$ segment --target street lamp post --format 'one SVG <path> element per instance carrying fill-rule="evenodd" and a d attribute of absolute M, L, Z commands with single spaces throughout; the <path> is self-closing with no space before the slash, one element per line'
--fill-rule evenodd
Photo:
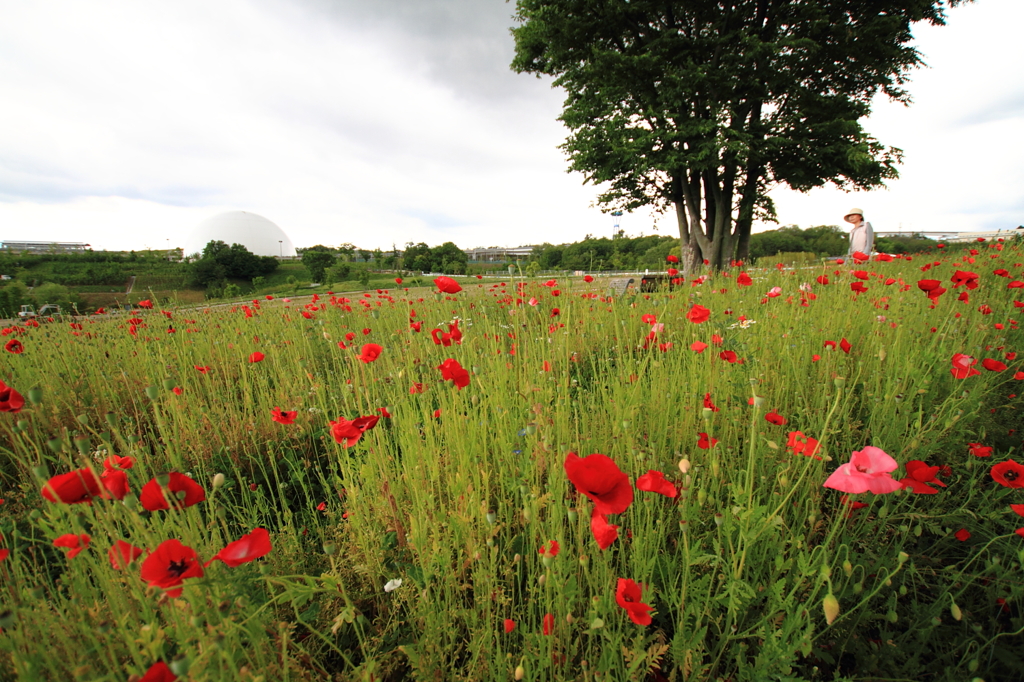
<path fill-rule="evenodd" d="M 280 256 L 283 260 L 283 240 L 279 240 L 280 254 Z"/>

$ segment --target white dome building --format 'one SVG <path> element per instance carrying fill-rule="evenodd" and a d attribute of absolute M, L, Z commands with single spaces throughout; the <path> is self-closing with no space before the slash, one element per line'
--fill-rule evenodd
<path fill-rule="evenodd" d="M 197 226 L 186 238 L 183 252 L 186 257 L 202 251 L 208 242 L 218 240 L 230 245 L 237 243 L 243 245 L 251 252 L 260 256 L 293 257 L 297 255 L 292 241 L 280 227 L 271 221 L 259 215 L 243 211 L 231 211 L 208 218 Z"/>

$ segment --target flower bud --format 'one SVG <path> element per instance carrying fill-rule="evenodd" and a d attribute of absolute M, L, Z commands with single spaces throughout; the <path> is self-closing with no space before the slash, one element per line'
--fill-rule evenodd
<path fill-rule="evenodd" d="M 518 665 L 515 669 L 514 674 L 514 680 L 519 681 L 523 679 L 525 675 L 525 670 L 522 665 Z M 509 266 L 511 271 L 514 266 Z"/>
<path fill-rule="evenodd" d="M 226 482 L 226 476 L 222 473 L 217 473 L 213 478 L 212 482 L 212 486 L 214 490 L 221 488 Z"/>
<path fill-rule="evenodd" d="M 147 386 L 144 390 L 146 396 L 151 400 L 155 400 L 159 395 L 159 388 L 156 386 L 150 385 L 152 386 Z"/>
<path fill-rule="evenodd" d="M 687 474 L 691 466 L 689 459 L 684 458 L 679 461 L 678 466 L 679 469 L 682 474 L 685 475 Z"/>
<path fill-rule="evenodd" d="M 190 667 L 191 662 L 189 658 L 186 654 L 182 654 L 172 659 L 169 665 L 172 672 L 177 676 L 181 677 L 187 674 Z"/>
<path fill-rule="evenodd" d="M 834 384 L 837 389 L 841 389 L 845 388 L 846 384 L 846 379 L 843 377 L 836 377 L 834 380 Z"/>
<path fill-rule="evenodd" d="M 43 392 L 41 388 L 36 387 L 29 390 L 27 395 L 30 403 L 34 405 L 41 404 L 43 396 Z"/>
<path fill-rule="evenodd" d="M 830 592 L 823 600 L 822 605 L 827 624 L 831 625 L 839 614 L 840 610 L 840 606 L 838 601 L 834 595 Z"/>

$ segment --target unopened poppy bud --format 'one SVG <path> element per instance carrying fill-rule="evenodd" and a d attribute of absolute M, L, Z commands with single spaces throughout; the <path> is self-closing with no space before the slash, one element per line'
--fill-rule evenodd
<path fill-rule="evenodd" d="M 532 521 L 533 515 L 532 517 L 532 512 L 529 507 L 525 507 L 522 511 L 522 516 L 524 521 L 528 523 Z"/>
<path fill-rule="evenodd" d="M 584 568 L 588 568 L 589 564 L 589 556 L 587 555 L 581 555 L 579 559 L 579 561 L 580 565 Z"/>
<path fill-rule="evenodd" d="M 47 441 L 47 445 L 53 452 L 58 453 L 62 451 L 64 447 L 64 441 L 60 438 L 54 438 Z"/>
<path fill-rule="evenodd" d="M 146 396 L 151 400 L 155 400 L 159 395 L 159 387 L 150 385 L 152 386 L 147 386 L 144 390 Z"/>
<path fill-rule="evenodd" d="M 136 509 L 138 505 L 138 499 L 133 493 L 129 493 L 123 498 L 122 502 L 125 507 L 130 510 Z"/>
<path fill-rule="evenodd" d="M 853 566 L 849 560 L 845 560 L 842 565 L 844 573 L 847 577 L 851 577 L 853 570 Z"/>
<path fill-rule="evenodd" d="M 372 309 L 371 312 L 371 316 L 375 319 L 379 319 L 380 314 L 378 309 Z"/>
<path fill-rule="evenodd" d="M 962 617 L 962 612 L 959 606 L 954 602 L 952 602 L 950 611 L 953 618 L 957 621 L 961 621 Z"/>
<path fill-rule="evenodd" d="M 514 674 L 514 680 L 518 681 L 523 679 L 525 675 L 525 670 L 522 665 L 518 665 L 515 669 Z M 512 266 L 510 266 L 511 271 Z"/>
<path fill-rule="evenodd" d="M 631 421 L 629 420 L 626 420 L 622 421 L 622 427 L 624 430 L 629 429 L 631 425 Z"/>
<path fill-rule="evenodd" d="M 764 397 L 755 395 L 753 401 L 754 406 L 758 408 L 762 407 L 764 405 L 765 399 Z"/>
<path fill-rule="evenodd" d="M 113 412 L 108 412 L 105 416 L 106 421 L 108 425 L 111 429 L 117 428 L 118 422 L 117 415 Z"/>
<path fill-rule="evenodd" d="M 546 574 L 543 574 L 538 577 L 538 585 L 542 586 L 545 585 L 546 581 Z"/>
<path fill-rule="evenodd" d="M 177 500 L 184 500 L 187 495 L 187 491 L 183 490 L 179 490 L 174 493 Z"/>
<path fill-rule="evenodd" d="M 33 473 L 39 478 L 48 479 L 50 475 L 49 467 L 45 464 L 41 464 L 33 467 L 32 468 Z"/>
<path fill-rule="evenodd" d="M 537 428 L 534 424 L 531 424 L 527 425 L 525 430 L 528 435 L 532 435 L 536 434 Z"/>
<path fill-rule="evenodd" d="M 29 426 L 29 422 L 26 420 L 19 420 L 17 423 L 17 428 L 19 432 L 28 430 Z"/>
<path fill-rule="evenodd" d="M 684 475 L 688 474 L 691 464 L 688 459 L 684 458 L 679 461 L 678 466 L 680 472 Z"/>
<path fill-rule="evenodd" d="M 42 516 L 42 512 L 37 509 L 33 509 L 29 514 L 29 518 L 34 521 L 39 520 Z"/>
<path fill-rule="evenodd" d="M 476 395 L 472 395 L 470 399 L 471 404 L 475 406 L 479 404 L 479 397 Z"/>
<path fill-rule="evenodd" d="M 518 564 L 521 560 L 521 555 L 517 553 L 517 554 L 514 555 L 513 560 L 513 565 Z"/>
<path fill-rule="evenodd" d="M 333 543 L 324 543 L 322 547 L 323 551 L 326 555 L 331 556 L 335 554 L 336 550 L 336 545 Z"/>
<path fill-rule="evenodd" d="M 827 624 L 831 625 L 840 613 L 840 606 L 838 601 L 832 593 L 828 593 L 823 600 L 822 605 Z"/>
<path fill-rule="evenodd" d="M 566 621 L 569 625 L 573 624 L 575 619 L 571 613 L 567 613 L 569 614 L 566 614 Z"/>
<path fill-rule="evenodd" d="M 89 421 L 89 415 L 84 413 L 76 416 L 76 420 L 83 425 L 88 425 Z"/>
<path fill-rule="evenodd" d="M 190 667 L 191 662 L 188 656 L 184 654 L 181 654 L 171 660 L 169 667 L 174 674 L 180 677 L 186 675 Z"/>
<path fill-rule="evenodd" d="M 843 377 L 836 377 L 834 380 L 834 384 L 837 389 L 841 389 L 845 388 L 846 384 L 846 379 Z"/>
<path fill-rule="evenodd" d="M 707 495 L 705 489 L 700 489 L 697 493 L 697 498 L 698 504 L 702 506 L 706 501 Z"/>
<path fill-rule="evenodd" d="M 576 508 L 570 508 L 567 512 L 567 518 L 569 522 L 574 523 L 577 521 L 578 515 Z"/>
<path fill-rule="evenodd" d="M 778 480 L 780 487 L 784 488 L 788 487 L 790 482 L 787 476 L 781 475 Z"/>
<path fill-rule="evenodd" d="M 141 439 L 138 435 L 132 434 L 127 437 L 127 441 L 131 444 L 134 445 L 138 443 Z"/>
<path fill-rule="evenodd" d="M 605 623 L 601 618 L 594 618 L 590 624 L 590 629 L 599 629 L 603 627 Z"/>
<path fill-rule="evenodd" d="M 487 512 L 485 516 L 486 520 L 489 525 L 494 525 L 496 521 L 496 513 L 492 510 Z"/>
<path fill-rule="evenodd" d="M 176 384 L 175 380 L 170 378 L 165 378 L 162 383 L 164 390 L 170 390 L 174 388 Z"/>
<path fill-rule="evenodd" d="M 87 436 L 81 436 L 74 439 L 74 443 L 76 448 L 80 454 L 85 455 L 90 452 L 90 445 L 89 440 Z"/>
<path fill-rule="evenodd" d="M 213 489 L 218 489 L 224 485 L 226 481 L 226 476 L 222 473 L 218 473 L 213 477 L 212 484 Z"/>

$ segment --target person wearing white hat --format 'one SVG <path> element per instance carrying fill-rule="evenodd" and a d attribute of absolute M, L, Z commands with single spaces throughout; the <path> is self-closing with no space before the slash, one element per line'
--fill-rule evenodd
<path fill-rule="evenodd" d="M 864 220 L 863 210 L 859 208 L 851 208 L 844 217 L 845 221 L 852 224 L 849 240 L 848 256 L 852 256 L 857 251 L 871 256 L 873 250 L 874 236 L 873 228 L 870 223 Z"/>

